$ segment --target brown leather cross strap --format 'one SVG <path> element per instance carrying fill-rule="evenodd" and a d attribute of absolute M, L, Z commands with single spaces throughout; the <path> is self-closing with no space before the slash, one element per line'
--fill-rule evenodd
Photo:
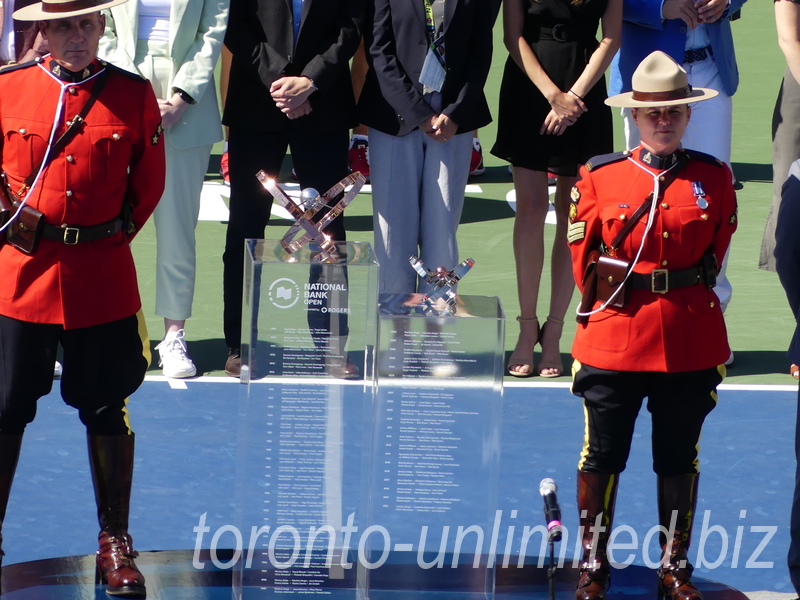
<path fill-rule="evenodd" d="M 649 212 L 652 202 L 652 191 L 628 220 L 613 241 L 609 249 L 613 251 L 617 249 L 632 229 L 642 216 Z M 688 163 L 689 159 L 685 152 L 682 152 L 673 168 L 668 171 L 666 175 L 662 175 L 663 179 L 661 182 L 660 191 L 663 192 L 675 181 L 678 175 Z"/>

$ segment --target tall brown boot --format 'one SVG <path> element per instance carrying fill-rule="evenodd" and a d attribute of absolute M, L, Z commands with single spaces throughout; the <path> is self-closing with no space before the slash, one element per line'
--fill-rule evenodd
<path fill-rule="evenodd" d="M 660 590 L 662 597 L 674 600 L 702 600 L 703 596 L 691 582 L 693 567 L 688 561 L 687 555 L 691 539 L 691 534 L 697 499 L 698 474 L 686 474 L 672 477 L 658 477 L 658 499 L 660 524 L 666 529 L 670 529 L 674 511 L 676 510 L 675 529 L 671 540 L 662 533 L 660 542 L 664 553 L 661 567 L 658 572 L 660 580 Z"/>
<path fill-rule="evenodd" d="M 618 480 L 618 474 L 605 474 L 584 472 L 579 470 L 577 474 L 577 498 L 582 536 L 583 557 L 580 567 L 580 576 L 575 595 L 576 600 L 603 600 L 606 596 L 606 591 L 610 584 L 610 568 L 606 552 L 607 545 L 611 532 Z M 595 531 L 598 521 L 603 531 Z"/>
<path fill-rule="evenodd" d="M 132 540 L 128 532 L 128 521 L 133 469 L 134 445 L 134 434 L 109 436 L 88 435 L 90 462 L 98 511 L 98 518 L 101 530 L 99 536 L 99 549 L 97 555 L 97 569 L 100 580 L 107 583 L 106 593 L 111 596 L 130 598 L 144 598 L 146 593 L 144 577 L 135 565 L 134 558 L 139 555 L 133 548 Z"/>
<path fill-rule="evenodd" d="M 2 525 L 5 518 L 11 488 L 20 452 L 22 440 L 22 435 L 4 435 L 0 434 L 0 568 L 2 565 L 2 558 L 4 554 L 2 550 Z"/>

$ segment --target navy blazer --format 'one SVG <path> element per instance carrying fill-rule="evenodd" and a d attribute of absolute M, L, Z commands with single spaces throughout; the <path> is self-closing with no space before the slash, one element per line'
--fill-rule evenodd
<path fill-rule="evenodd" d="M 294 41 L 292 0 L 231 0 L 225 44 L 233 55 L 223 123 L 230 126 L 241 126 L 258 131 L 277 131 L 290 127 L 305 131 L 338 131 L 355 127 L 355 103 L 349 69 L 349 62 L 360 44 L 364 0 L 305 0 L 296 45 Z M 270 84 L 283 75 L 310 77 L 318 89 L 309 98 L 313 112 L 295 120 L 289 120 L 275 105 L 269 92 Z"/>
<path fill-rule="evenodd" d="M 668 54 L 679 64 L 683 64 L 686 39 L 686 25 L 682 19 L 663 20 L 661 14 L 662 0 L 624 0 L 623 15 L 622 46 L 613 60 L 609 88 L 609 95 L 632 91 L 631 82 L 632 75 L 642 60 L 654 51 L 660 50 Z M 730 15 L 739 10 L 746 0 L 731 0 L 730 5 L 717 21 L 706 25 L 714 60 L 720 73 L 725 93 L 731 97 L 738 89 L 739 77 L 730 25 Z"/>
<path fill-rule="evenodd" d="M 402 136 L 412 132 L 422 121 L 436 114 L 424 99 L 419 78 L 427 51 L 428 43 L 423 0 L 368 0 L 366 22 L 373 25 L 365 28 L 365 47 L 370 68 L 359 100 L 358 111 L 360 122 L 387 134 Z M 447 0 L 445 4 L 444 31 L 447 72 L 442 94 L 442 111 L 458 125 L 458 133 L 471 131 L 492 122 L 483 89 L 491 65 L 492 47 L 492 27 L 496 13 L 496 3 L 485 0 Z"/>
<path fill-rule="evenodd" d="M 789 358 L 792 364 L 800 364 L 800 336 L 797 325 L 797 319 L 800 312 L 800 237 L 798 233 L 798 224 L 800 224 L 800 159 L 791 165 L 788 177 L 782 188 L 782 197 L 779 210 L 775 235 L 776 239 L 775 251 L 776 269 L 785 291 L 796 322 L 795 331 L 789 349 Z"/>

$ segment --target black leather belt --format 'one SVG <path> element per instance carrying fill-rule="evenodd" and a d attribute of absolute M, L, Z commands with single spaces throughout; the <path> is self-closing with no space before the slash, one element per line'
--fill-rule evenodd
<path fill-rule="evenodd" d="M 688 63 L 699 62 L 704 60 L 708 57 L 713 55 L 711 45 L 703 48 L 685 51 L 684 56 L 684 63 Z"/>
<path fill-rule="evenodd" d="M 685 270 L 671 271 L 664 269 L 657 269 L 647 274 L 635 273 L 631 273 L 629 280 L 633 289 L 644 289 L 663 294 L 667 293 L 669 290 L 697 285 L 704 282 L 702 269 L 697 266 Z"/>
<path fill-rule="evenodd" d="M 83 242 L 93 242 L 116 234 L 122 229 L 123 223 L 121 219 L 117 217 L 107 222 L 95 226 L 79 227 L 70 227 L 66 225 L 58 226 L 47 223 L 44 224 L 42 232 L 43 237 L 69 245 L 73 245 Z"/>
<path fill-rule="evenodd" d="M 574 41 L 575 37 L 572 26 L 560 23 L 550 27 L 545 27 L 543 26 L 539 28 L 540 34 L 540 39 L 546 39 L 551 38 L 558 42 L 563 43 Z"/>

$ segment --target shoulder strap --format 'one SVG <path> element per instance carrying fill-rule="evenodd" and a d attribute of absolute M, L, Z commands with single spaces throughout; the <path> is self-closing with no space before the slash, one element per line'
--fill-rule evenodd
<path fill-rule="evenodd" d="M 636 223 L 649 211 L 652 204 L 652 191 L 633 214 L 623 227 L 611 244 L 611 249 L 617 249 L 625 238 L 630 232 Z M 689 162 L 689 158 L 685 153 L 681 153 L 677 163 L 664 177 L 664 179 L 661 183 L 660 189 L 662 193 L 674 182 L 678 175 Z"/>
<path fill-rule="evenodd" d="M 49 152 L 38 162 L 30 174 L 24 181 L 24 187 L 29 188 L 33 183 L 40 170 L 47 166 L 52 159 L 75 137 L 83 124 L 85 118 L 105 86 L 109 78 L 109 72 L 106 68 L 98 77 L 93 87 L 91 94 L 89 98 L 78 115 L 72 119 L 68 128 L 53 145 Z M 45 164 L 45 157 L 47 161 Z"/>

